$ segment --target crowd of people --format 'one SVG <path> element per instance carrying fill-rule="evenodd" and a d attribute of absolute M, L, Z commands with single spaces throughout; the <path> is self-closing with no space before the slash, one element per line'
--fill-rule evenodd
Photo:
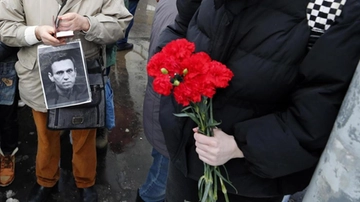
<path fill-rule="evenodd" d="M 198 180 L 202 176 L 204 163 L 214 166 L 225 165 L 234 189 L 227 187 L 229 201 L 254 202 L 280 202 L 288 200 L 287 196 L 299 193 L 304 194 L 324 148 L 346 92 L 360 58 L 360 4 L 354 0 L 341 1 L 337 0 L 300 0 L 292 2 L 281 0 L 158 0 L 153 21 L 149 49 L 149 60 L 171 41 L 184 38 L 195 44 L 195 52 L 206 52 L 212 59 L 222 63 L 234 73 L 228 87 L 217 91 L 213 99 L 213 118 L 221 122 L 213 131 L 214 137 L 204 136 L 197 128 L 197 124 L 190 118 L 173 116 L 184 108 L 176 102 L 173 96 L 162 96 L 153 91 L 153 78 L 149 76 L 143 105 L 143 123 L 144 133 L 152 147 L 153 162 L 143 183 L 137 191 L 136 202 L 167 202 L 199 201 Z M 60 144 L 61 131 L 48 129 L 46 124 L 47 116 L 43 86 L 40 79 L 37 52 L 38 45 L 63 46 L 69 39 L 54 37 L 57 31 L 74 31 L 74 38 L 80 39 L 87 62 L 103 55 L 102 48 L 106 45 L 106 71 L 108 75 L 116 59 L 116 51 L 130 50 L 134 46 L 127 41 L 139 0 L 127 0 L 75 1 L 59 0 L 49 1 L 35 0 L 30 3 L 19 0 L 2 0 L 0 4 L 0 111 L 5 115 L 0 118 L 0 162 L 0 186 L 8 186 L 15 178 L 15 155 L 18 150 L 17 102 L 20 98 L 31 109 L 36 128 L 38 143 L 36 162 L 36 182 L 27 197 L 27 202 L 42 202 L 48 199 L 59 178 Z M 107 144 L 107 135 L 114 126 L 115 115 L 109 79 L 106 84 L 106 124 L 104 128 L 88 128 L 69 131 L 72 138 L 73 151 L 72 162 L 74 179 L 82 201 L 97 202 L 96 180 L 96 147 L 101 148 Z M 64 101 L 83 94 L 74 84 L 78 72 L 73 57 L 67 56 L 52 62 L 46 73 L 49 80 L 54 83 L 52 92 Z M 213 190 L 218 194 L 217 202 L 227 201 L 220 190 Z M 302 196 L 295 195 L 288 201 L 294 201 Z"/>

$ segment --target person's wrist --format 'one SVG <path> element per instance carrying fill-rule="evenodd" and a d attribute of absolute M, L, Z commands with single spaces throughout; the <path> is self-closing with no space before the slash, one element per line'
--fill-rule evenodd
<path fill-rule="evenodd" d="M 237 146 L 234 154 L 234 158 L 244 158 L 243 152 L 242 152 Z"/>
<path fill-rule="evenodd" d="M 243 153 L 238 146 L 235 140 L 234 136 L 231 136 L 232 138 L 234 151 L 233 149 L 233 158 L 242 158 L 244 157 Z"/>
<path fill-rule="evenodd" d="M 83 20 L 82 27 L 81 31 L 85 33 L 89 30 L 90 26 L 90 23 L 88 18 L 84 16 L 83 15 Z"/>
<path fill-rule="evenodd" d="M 36 26 L 35 29 L 35 36 L 38 41 L 41 41 L 41 38 L 39 32 L 39 26 Z"/>

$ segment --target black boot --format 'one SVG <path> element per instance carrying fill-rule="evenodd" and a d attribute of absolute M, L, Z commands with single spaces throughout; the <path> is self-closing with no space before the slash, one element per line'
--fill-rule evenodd
<path fill-rule="evenodd" d="M 137 191 L 136 201 L 134 202 L 145 202 L 140 196 L 139 192 L 139 188 Z"/>
<path fill-rule="evenodd" d="M 28 196 L 27 202 L 44 202 L 48 201 L 48 199 L 53 189 L 53 187 L 44 187 L 40 185 L 37 183 L 35 183 L 35 184 L 31 190 L 29 195 Z"/>
<path fill-rule="evenodd" d="M 106 149 L 106 147 L 108 144 L 108 135 L 110 131 L 106 128 L 97 128 L 96 139 L 96 147 L 99 149 Z"/>
<path fill-rule="evenodd" d="M 80 196 L 80 202 L 98 202 L 98 196 L 96 191 L 95 186 L 90 186 L 92 187 L 84 188 L 79 188 Z"/>

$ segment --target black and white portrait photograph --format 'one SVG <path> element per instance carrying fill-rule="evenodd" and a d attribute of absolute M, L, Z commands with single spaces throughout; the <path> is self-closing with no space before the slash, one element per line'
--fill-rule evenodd
<path fill-rule="evenodd" d="M 38 55 L 39 67 L 45 100 L 45 102 L 47 109 L 51 109 L 72 106 L 87 103 L 91 101 L 91 94 L 88 80 L 86 72 L 86 67 L 80 41 L 74 41 L 58 47 L 44 45 L 38 46 Z"/>

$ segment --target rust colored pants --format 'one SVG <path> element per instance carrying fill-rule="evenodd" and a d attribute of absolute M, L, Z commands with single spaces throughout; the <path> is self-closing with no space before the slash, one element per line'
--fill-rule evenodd
<path fill-rule="evenodd" d="M 33 110 L 32 111 L 38 135 L 38 144 L 36 160 L 36 175 L 38 184 L 45 187 L 53 187 L 59 179 L 60 145 L 60 131 L 56 130 L 49 130 L 46 125 L 47 121 L 47 113 L 40 112 Z M 72 161 L 73 173 L 76 185 L 79 188 L 86 188 L 94 185 L 95 183 L 97 158 L 96 160 L 96 129 L 86 129 L 82 130 L 71 130 L 72 138 L 73 152 Z"/>

